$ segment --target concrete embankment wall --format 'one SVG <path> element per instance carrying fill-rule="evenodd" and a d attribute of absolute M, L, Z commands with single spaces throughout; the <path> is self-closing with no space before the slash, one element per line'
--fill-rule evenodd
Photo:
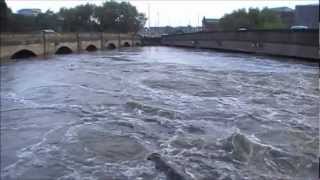
<path fill-rule="evenodd" d="M 78 52 L 87 51 L 89 46 L 92 46 L 97 49 L 106 49 L 111 45 L 115 48 L 126 46 L 133 46 L 137 44 L 142 44 L 139 38 L 131 34 L 123 34 L 101 33 L 46 33 L 24 34 L 2 33 L 0 36 L 0 57 L 1 61 L 9 59 L 18 53 L 24 50 L 31 52 L 37 56 L 46 56 L 54 54 L 61 48 L 64 47 L 68 48 L 72 52 Z"/>
<path fill-rule="evenodd" d="M 149 46 L 154 46 L 161 45 L 161 37 L 143 37 L 141 38 L 142 44 L 142 45 Z"/>
<path fill-rule="evenodd" d="M 301 58 L 315 59 L 315 60 L 319 59 L 319 30 L 307 30 L 259 30 L 237 31 L 227 31 L 205 32 L 192 33 L 172 35 L 163 36 L 161 41 L 162 45 L 187 47 L 202 48 L 236 51 L 252 53 L 259 53 L 273 55 L 287 56 Z"/>

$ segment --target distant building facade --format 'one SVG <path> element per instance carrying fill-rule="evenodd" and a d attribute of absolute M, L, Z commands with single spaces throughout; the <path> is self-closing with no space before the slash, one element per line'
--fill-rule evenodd
<path fill-rule="evenodd" d="M 313 4 L 315 5 L 297 5 L 295 8 L 294 25 L 299 26 L 306 26 L 309 28 L 314 28 L 316 29 L 320 27 L 318 27 L 319 19 L 319 5 Z"/>
<path fill-rule="evenodd" d="M 41 10 L 39 9 L 19 9 L 17 13 L 21 15 L 30 16 L 36 16 L 41 13 Z"/>
<path fill-rule="evenodd" d="M 286 28 L 289 28 L 294 25 L 295 11 L 293 9 L 286 7 L 278 7 L 274 8 L 270 8 L 270 10 L 274 11 L 281 20 L 286 26 Z"/>
<path fill-rule="evenodd" d="M 202 31 L 213 31 L 221 29 L 219 27 L 219 19 L 217 19 L 207 18 L 203 17 L 202 22 Z"/>

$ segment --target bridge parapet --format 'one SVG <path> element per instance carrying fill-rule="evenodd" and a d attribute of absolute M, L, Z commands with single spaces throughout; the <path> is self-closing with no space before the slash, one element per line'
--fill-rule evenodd
<path fill-rule="evenodd" d="M 103 33 L 103 37 L 104 39 L 113 40 L 118 40 L 120 36 L 120 39 L 132 39 L 133 37 L 134 36 L 130 34 L 126 34 L 120 33 L 121 34 L 107 33 Z M 135 36 L 134 38 L 136 38 Z"/>
<path fill-rule="evenodd" d="M 306 30 L 258 30 L 236 31 L 222 31 L 204 32 L 181 34 L 162 36 L 162 45 L 190 47 L 205 48 L 227 50 L 244 52 L 259 53 L 304 58 L 319 59 L 319 31 L 315 29 L 310 29 Z"/>
<path fill-rule="evenodd" d="M 43 38 L 41 34 L 13 34 L 3 33 L 0 35 L 1 41 L 1 46 L 10 45 L 20 45 L 25 44 L 23 45 L 37 43 L 41 43 Z"/>
<path fill-rule="evenodd" d="M 46 56 L 51 54 L 55 54 L 61 47 L 68 48 L 71 52 L 75 52 L 88 51 L 94 49 L 104 49 L 111 44 L 114 47 L 131 46 L 136 44 L 141 40 L 131 34 L 126 34 L 104 33 L 96 32 L 98 33 L 38 33 L 20 34 L 16 34 L 4 33 L 0 35 L 1 47 L 0 59 L 3 60 L 12 57 L 16 53 L 23 50 L 29 51 L 38 56 Z M 91 47 L 88 49 L 89 45 Z"/>
<path fill-rule="evenodd" d="M 56 34 L 52 35 L 52 39 L 47 39 L 50 40 L 51 40 L 59 42 L 76 42 L 78 38 L 76 33 L 58 33 L 60 34 Z"/>
<path fill-rule="evenodd" d="M 103 34 L 99 33 L 79 33 L 81 34 L 77 34 L 79 35 L 79 39 L 82 40 L 101 40 L 101 35 Z"/>

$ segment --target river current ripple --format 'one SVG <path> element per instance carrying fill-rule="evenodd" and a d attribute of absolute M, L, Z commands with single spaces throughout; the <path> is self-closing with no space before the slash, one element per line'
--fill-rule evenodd
<path fill-rule="evenodd" d="M 319 68 L 317 64 L 289 59 L 191 49 L 183 49 L 167 47 L 139 47 L 111 51 L 55 56 L 48 59 L 28 59 L 1 65 L 1 179 L 52 179 L 65 180 L 76 179 L 99 180 L 152 180 L 173 179 L 167 169 L 155 166 L 158 162 L 147 160 L 150 154 L 157 153 L 163 162 L 186 179 L 213 180 L 232 180 L 283 179 L 310 180 L 317 179 L 318 166 L 319 128 L 319 92 L 318 88 Z"/>

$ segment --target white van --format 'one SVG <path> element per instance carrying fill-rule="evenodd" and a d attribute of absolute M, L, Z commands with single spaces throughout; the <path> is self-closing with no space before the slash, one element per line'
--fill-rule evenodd
<path fill-rule="evenodd" d="M 308 27 L 306 26 L 291 26 L 290 29 L 308 29 Z"/>

